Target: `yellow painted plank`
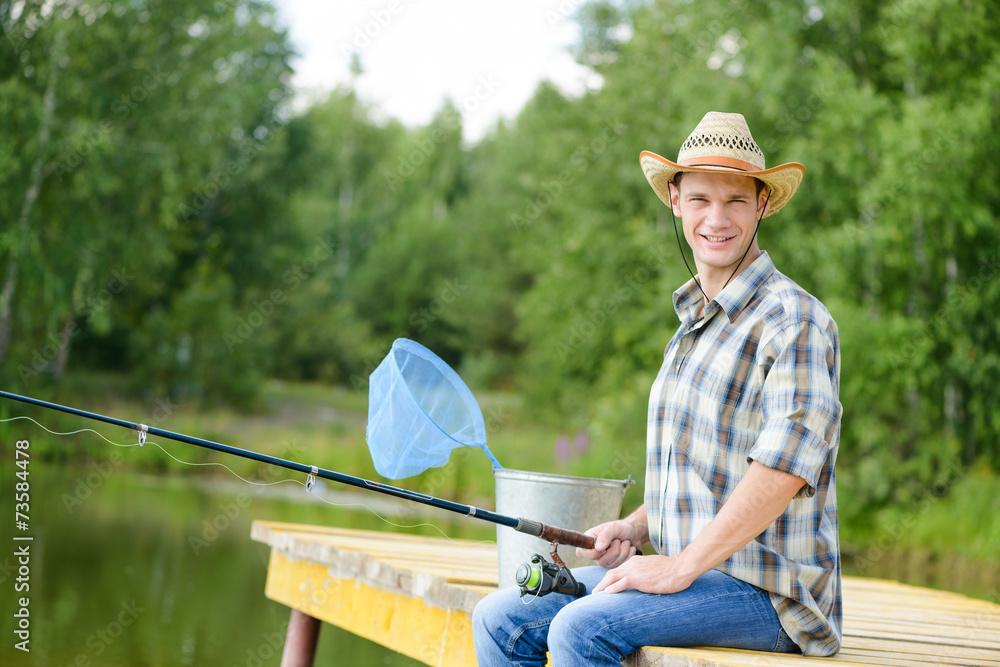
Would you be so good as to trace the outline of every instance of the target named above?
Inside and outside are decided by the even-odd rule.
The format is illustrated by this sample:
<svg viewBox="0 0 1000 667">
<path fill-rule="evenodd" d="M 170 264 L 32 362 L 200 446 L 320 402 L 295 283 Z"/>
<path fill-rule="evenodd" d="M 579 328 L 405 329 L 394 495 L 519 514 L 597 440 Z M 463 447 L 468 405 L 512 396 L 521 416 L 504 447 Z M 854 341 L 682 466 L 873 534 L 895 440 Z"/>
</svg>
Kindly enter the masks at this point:
<svg viewBox="0 0 1000 667">
<path fill-rule="evenodd" d="M 288 558 L 272 549 L 265 592 L 268 598 L 297 609 L 313 617 L 337 626 L 427 664 L 448 667 L 472 666 L 476 664 L 472 642 L 471 619 L 466 612 L 427 606 L 421 599 L 389 591 L 348 579 L 330 579 L 326 567 L 305 561 Z"/>
<path fill-rule="evenodd" d="M 274 548 L 317 561 L 340 565 L 345 559 L 348 568 L 359 567 L 370 558 L 400 569 L 450 579 L 496 585 L 498 578 L 496 548 L 495 544 L 437 538 L 420 538 L 419 542 L 412 539 L 394 541 L 395 534 L 361 531 L 355 534 L 336 529 L 326 529 L 313 533 L 300 530 L 294 531 L 284 530 L 285 525 L 254 521 L 252 536 L 255 540 L 267 543 Z M 362 554 L 364 558 L 347 557 L 349 553 Z"/>
</svg>

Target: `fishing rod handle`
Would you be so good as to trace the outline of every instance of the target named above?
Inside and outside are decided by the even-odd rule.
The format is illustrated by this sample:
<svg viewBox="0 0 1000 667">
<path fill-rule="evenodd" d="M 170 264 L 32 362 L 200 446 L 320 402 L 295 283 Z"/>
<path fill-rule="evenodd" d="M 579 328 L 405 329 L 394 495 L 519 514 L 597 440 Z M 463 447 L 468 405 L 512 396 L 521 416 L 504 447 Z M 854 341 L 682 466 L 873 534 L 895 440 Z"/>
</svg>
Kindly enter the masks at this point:
<svg viewBox="0 0 1000 667">
<path fill-rule="evenodd" d="M 595 538 L 591 536 L 575 531 L 544 525 L 540 537 L 546 541 L 578 547 L 585 549 L 592 549 L 595 544 Z"/>
<path fill-rule="evenodd" d="M 554 542 L 560 544 L 588 549 L 592 549 L 595 544 L 595 537 L 579 532 L 550 526 L 535 521 L 519 518 L 515 529 L 520 532 L 535 536 L 547 542 Z"/>
</svg>

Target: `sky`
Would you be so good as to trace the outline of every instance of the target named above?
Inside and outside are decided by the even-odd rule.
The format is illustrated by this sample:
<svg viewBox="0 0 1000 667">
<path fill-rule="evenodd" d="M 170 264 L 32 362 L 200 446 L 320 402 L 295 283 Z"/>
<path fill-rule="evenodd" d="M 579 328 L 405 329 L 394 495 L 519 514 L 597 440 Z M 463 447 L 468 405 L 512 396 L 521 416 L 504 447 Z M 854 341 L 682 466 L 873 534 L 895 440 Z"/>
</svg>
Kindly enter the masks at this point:
<svg viewBox="0 0 1000 667">
<path fill-rule="evenodd" d="M 594 74 L 576 63 L 566 48 L 575 42 L 578 32 L 573 16 L 581 0 L 276 0 L 279 14 L 301 56 L 293 62 L 296 72 L 293 82 L 301 106 L 352 79 L 349 66 L 352 52 L 359 56 L 363 72 L 354 84 L 359 95 L 382 113 L 411 126 L 426 125 L 449 97 L 462 113 L 465 139 L 473 144 L 493 128 L 499 118 L 514 118 L 542 81 L 548 79 L 568 94 L 577 95 L 600 83 Z"/>
</svg>

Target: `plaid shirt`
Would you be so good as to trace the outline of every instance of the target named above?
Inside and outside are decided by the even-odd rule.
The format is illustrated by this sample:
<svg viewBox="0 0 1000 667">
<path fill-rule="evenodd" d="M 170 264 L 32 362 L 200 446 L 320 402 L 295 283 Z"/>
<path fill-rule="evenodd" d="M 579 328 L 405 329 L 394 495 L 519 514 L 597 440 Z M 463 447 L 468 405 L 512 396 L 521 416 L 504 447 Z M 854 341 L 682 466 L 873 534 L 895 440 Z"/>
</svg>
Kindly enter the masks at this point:
<svg viewBox="0 0 1000 667">
<path fill-rule="evenodd" d="M 659 554 L 675 555 L 694 540 L 719 511 L 753 461 L 803 478 L 807 482 L 783 513 L 767 530 L 715 568 L 769 592 L 785 633 L 808 655 L 831 655 L 839 650 L 842 632 L 841 577 L 834 467 L 838 449 L 842 408 L 838 399 L 840 362 L 838 327 L 822 303 L 776 270 L 765 252 L 703 308 L 704 298 L 692 280 L 674 293 L 674 308 L 682 324 L 667 347 L 661 369 L 653 385 L 649 401 L 645 498 L 651 543 Z"/>
</svg>

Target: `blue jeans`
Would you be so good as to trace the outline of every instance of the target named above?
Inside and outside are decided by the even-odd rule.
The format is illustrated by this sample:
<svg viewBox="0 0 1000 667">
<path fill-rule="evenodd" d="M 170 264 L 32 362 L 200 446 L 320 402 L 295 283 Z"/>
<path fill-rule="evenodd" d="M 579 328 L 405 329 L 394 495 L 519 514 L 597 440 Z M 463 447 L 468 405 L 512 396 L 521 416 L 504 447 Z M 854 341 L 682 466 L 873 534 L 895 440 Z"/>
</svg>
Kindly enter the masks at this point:
<svg viewBox="0 0 1000 667">
<path fill-rule="evenodd" d="M 593 566 L 573 569 L 574 576 L 587 587 L 588 594 L 580 599 L 555 592 L 543 597 L 520 596 L 517 587 L 504 588 L 487 596 L 475 608 L 473 614 L 473 634 L 479 667 L 507 665 L 545 665 L 547 649 L 554 667 L 588 665 L 620 666 L 621 660 L 642 646 L 713 646 L 773 652 L 795 652 L 799 650 L 782 629 L 767 592 L 715 570 L 703 575 L 684 591 L 667 595 L 651 594 L 630 590 L 614 594 L 589 594 L 606 573 L 604 568 Z"/>
</svg>

